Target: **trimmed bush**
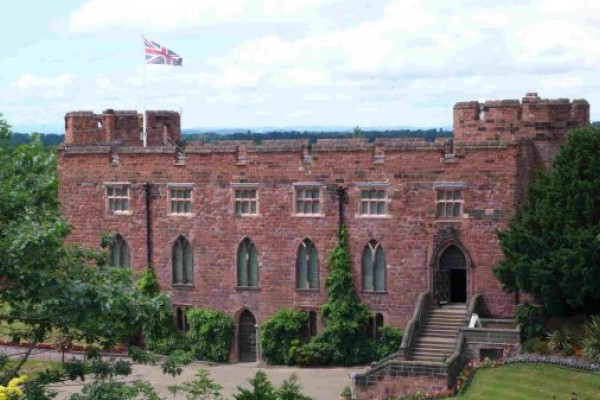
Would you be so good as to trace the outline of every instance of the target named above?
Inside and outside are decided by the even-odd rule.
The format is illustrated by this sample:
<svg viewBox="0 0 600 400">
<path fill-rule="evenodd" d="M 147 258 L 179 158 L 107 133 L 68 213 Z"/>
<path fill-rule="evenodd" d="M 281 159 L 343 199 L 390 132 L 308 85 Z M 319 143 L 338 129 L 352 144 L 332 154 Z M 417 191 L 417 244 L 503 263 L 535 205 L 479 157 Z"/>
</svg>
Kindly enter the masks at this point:
<svg viewBox="0 0 600 400">
<path fill-rule="evenodd" d="M 525 303 L 518 306 L 516 310 L 516 320 L 521 326 L 521 332 L 522 340 L 525 341 L 532 338 L 539 338 L 543 337 L 545 333 L 544 320 L 540 307 L 527 303 Z"/>
<path fill-rule="evenodd" d="M 231 317 L 217 310 L 192 308 L 186 311 L 189 330 L 186 334 L 193 352 L 198 359 L 207 361 L 220 362 L 227 362 L 234 333 L 234 323 Z"/>
<path fill-rule="evenodd" d="M 262 353 L 269 364 L 288 365 L 292 365 L 296 363 L 295 353 L 300 343 L 301 337 L 301 332 L 307 323 L 308 315 L 304 312 L 288 309 L 281 309 L 271 318 L 266 322 L 261 325 L 261 341 Z"/>
<path fill-rule="evenodd" d="M 378 329 L 378 338 L 376 342 L 376 351 L 378 359 L 384 358 L 392 354 L 398 350 L 401 344 L 403 337 L 403 332 L 399 329 L 392 326 L 386 325 L 388 326 L 383 326 Z"/>
</svg>

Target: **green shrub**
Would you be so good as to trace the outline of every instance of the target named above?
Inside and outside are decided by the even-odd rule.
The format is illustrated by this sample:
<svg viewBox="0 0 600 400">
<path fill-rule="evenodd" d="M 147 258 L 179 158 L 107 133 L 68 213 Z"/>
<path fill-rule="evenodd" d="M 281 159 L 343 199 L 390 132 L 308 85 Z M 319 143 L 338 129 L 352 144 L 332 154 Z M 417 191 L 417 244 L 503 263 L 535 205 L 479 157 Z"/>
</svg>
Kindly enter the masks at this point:
<svg viewBox="0 0 600 400">
<path fill-rule="evenodd" d="M 574 336 L 571 331 L 567 328 L 562 328 L 556 330 L 552 332 L 547 336 L 549 348 L 553 350 L 553 351 L 562 352 L 567 355 L 572 355 L 575 347 L 576 343 Z"/>
<path fill-rule="evenodd" d="M 548 343 L 539 338 L 535 337 L 530 339 L 523 343 L 523 348 L 524 352 L 529 353 L 536 353 L 542 355 L 546 355 L 550 353 Z"/>
<path fill-rule="evenodd" d="M 384 358 L 392 354 L 398 350 L 401 344 L 403 337 L 403 333 L 400 329 L 387 325 L 389 326 L 383 326 L 378 329 L 378 338 L 376 341 L 376 351 L 378 359 Z"/>
<path fill-rule="evenodd" d="M 245 389 L 238 386 L 238 394 L 234 394 L 234 399 L 239 400 L 279 400 L 275 389 L 269 380 L 266 374 L 261 369 L 255 374 L 254 378 L 249 379 L 252 389 Z"/>
<path fill-rule="evenodd" d="M 217 362 L 224 362 L 228 360 L 229 354 L 234 333 L 234 323 L 231 317 L 219 311 L 207 309 L 190 308 L 186 313 L 189 329 L 187 336 L 192 350 L 198 359 L 203 360 Z"/>
<path fill-rule="evenodd" d="M 364 328 L 368 324 L 371 313 L 367 307 L 361 302 L 354 285 L 350 256 L 347 243 L 347 229 L 343 226 L 339 233 L 339 243 L 332 252 L 327 261 L 327 266 L 329 273 L 325 281 L 325 286 L 328 296 L 328 300 L 321 308 L 324 325 L 323 332 L 313 337 L 310 343 L 300 350 L 298 363 L 304 365 L 351 365 L 362 364 L 373 360 L 376 355 L 374 351 L 374 340 L 369 337 Z"/>
<path fill-rule="evenodd" d="M 582 343 L 582 351 L 584 356 L 595 361 L 600 361 L 600 315 L 595 315 L 591 317 L 591 321 L 586 324 L 584 329 L 585 333 Z"/>
<path fill-rule="evenodd" d="M 521 332 L 522 340 L 525 341 L 532 338 L 539 338 L 543 337 L 545 333 L 544 320 L 540 307 L 527 303 L 525 303 L 518 306 L 516 310 L 516 320 L 521 326 Z"/>
<path fill-rule="evenodd" d="M 281 309 L 272 317 L 266 322 L 261 325 L 261 340 L 262 354 L 269 364 L 288 365 L 293 365 L 295 362 L 295 351 L 300 343 L 301 335 L 301 331 L 306 324 L 308 318 L 307 313 L 290 309 Z"/>
</svg>

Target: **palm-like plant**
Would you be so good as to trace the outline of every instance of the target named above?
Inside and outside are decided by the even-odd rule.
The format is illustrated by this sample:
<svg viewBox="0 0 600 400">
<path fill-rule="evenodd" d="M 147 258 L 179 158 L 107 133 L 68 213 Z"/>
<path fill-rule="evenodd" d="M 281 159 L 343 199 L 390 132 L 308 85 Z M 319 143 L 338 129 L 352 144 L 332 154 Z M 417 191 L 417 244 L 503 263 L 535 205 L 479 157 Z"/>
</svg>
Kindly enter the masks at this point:
<svg viewBox="0 0 600 400">
<path fill-rule="evenodd" d="M 585 326 L 585 336 L 582 343 L 583 345 L 582 351 L 584 356 L 595 361 L 600 361 L 600 314 L 598 315 L 592 316 L 591 320 Z"/>
</svg>

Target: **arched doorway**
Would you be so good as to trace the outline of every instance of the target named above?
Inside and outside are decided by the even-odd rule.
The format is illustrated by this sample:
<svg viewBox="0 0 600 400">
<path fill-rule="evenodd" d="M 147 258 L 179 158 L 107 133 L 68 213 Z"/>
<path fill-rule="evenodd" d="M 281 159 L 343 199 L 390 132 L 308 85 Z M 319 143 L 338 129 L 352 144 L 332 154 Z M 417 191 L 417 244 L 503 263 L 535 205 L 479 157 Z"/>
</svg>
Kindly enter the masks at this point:
<svg viewBox="0 0 600 400">
<path fill-rule="evenodd" d="M 439 259 L 439 263 L 436 282 L 436 296 L 438 301 L 442 303 L 465 303 L 467 300 L 467 261 L 465 255 L 458 247 L 452 245 L 444 250 Z"/>
<path fill-rule="evenodd" d="M 256 334 L 256 320 L 251 312 L 246 309 L 241 315 L 239 321 L 238 345 L 239 351 L 239 362 L 255 362 L 256 360 L 257 341 Z"/>
</svg>

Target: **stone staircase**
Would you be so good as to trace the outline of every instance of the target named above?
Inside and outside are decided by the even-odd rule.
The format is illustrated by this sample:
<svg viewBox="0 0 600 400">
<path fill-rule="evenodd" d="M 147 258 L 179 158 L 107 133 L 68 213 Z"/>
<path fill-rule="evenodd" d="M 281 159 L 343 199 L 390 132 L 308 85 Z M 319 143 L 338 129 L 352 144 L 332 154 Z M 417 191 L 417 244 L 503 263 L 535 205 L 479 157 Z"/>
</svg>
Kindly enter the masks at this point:
<svg viewBox="0 0 600 400">
<path fill-rule="evenodd" d="M 426 317 L 413 345 L 414 346 L 410 356 L 410 360 L 422 362 L 444 362 L 455 350 L 458 337 L 459 329 L 466 326 L 465 320 L 466 308 L 466 304 L 450 304 L 441 306 L 431 305 L 426 313 Z"/>
</svg>

